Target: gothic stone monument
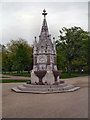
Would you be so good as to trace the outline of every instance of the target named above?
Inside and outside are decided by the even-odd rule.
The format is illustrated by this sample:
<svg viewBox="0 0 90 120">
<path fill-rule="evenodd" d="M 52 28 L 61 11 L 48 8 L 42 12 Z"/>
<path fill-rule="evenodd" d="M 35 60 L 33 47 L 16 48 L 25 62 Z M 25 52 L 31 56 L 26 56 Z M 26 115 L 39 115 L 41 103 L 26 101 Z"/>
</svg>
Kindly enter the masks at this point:
<svg viewBox="0 0 90 120">
<path fill-rule="evenodd" d="M 59 78 L 60 73 L 61 72 L 57 70 L 56 59 L 56 52 L 55 43 L 55 39 L 53 36 L 53 42 L 52 44 L 51 35 L 49 33 L 47 24 L 46 17 L 47 14 L 45 10 L 44 9 L 42 15 L 44 15 L 43 23 L 42 25 L 41 32 L 39 37 L 39 41 L 38 43 L 35 36 L 35 38 L 33 54 L 33 69 L 31 73 L 31 82 L 28 82 L 22 85 L 20 85 L 11 89 L 15 91 L 16 92 L 21 92 L 38 93 L 54 93 L 65 92 L 78 90 L 81 87 L 77 87 L 73 85 L 69 85 L 65 83 L 62 83 Z"/>
<path fill-rule="evenodd" d="M 59 77 L 56 76 L 59 76 L 60 72 L 61 71 L 57 71 L 56 60 L 56 52 L 55 43 L 55 39 L 53 36 L 53 44 L 51 40 L 51 35 L 49 33 L 47 24 L 46 17 L 47 14 L 45 10 L 44 9 L 42 15 L 44 15 L 43 23 L 42 25 L 41 32 L 39 37 L 39 41 L 38 43 L 35 36 L 35 40 L 34 44 L 33 59 L 33 63 L 34 63 L 32 72 L 31 73 L 31 84 L 37 83 L 38 84 L 46 84 L 44 83 L 51 84 L 55 84 L 55 82 L 60 82 Z M 42 77 L 42 79 L 39 78 Z M 39 75 L 40 74 L 42 75 Z"/>
</svg>

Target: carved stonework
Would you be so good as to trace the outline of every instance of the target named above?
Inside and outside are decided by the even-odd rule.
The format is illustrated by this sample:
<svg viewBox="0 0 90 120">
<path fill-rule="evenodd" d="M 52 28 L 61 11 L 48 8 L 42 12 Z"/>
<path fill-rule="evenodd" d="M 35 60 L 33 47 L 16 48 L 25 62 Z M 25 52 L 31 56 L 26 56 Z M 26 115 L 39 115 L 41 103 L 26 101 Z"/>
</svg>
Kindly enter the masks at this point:
<svg viewBox="0 0 90 120">
<path fill-rule="evenodd" d="M 56 79 L 53 73 L 53 70 L 57 70 L 56 61 L 56 52 L 55 43 L 55 39 L 53 36 L 53 42 L 52 44 L 51 35 L 49 33 L 47 24 L 46 17 L 47 14 L 45 10 L 44 10 L 42 14 L 44 15 L 43 23 L 42 25 L 41 32 L 39 36 L 39 40 L 38 43 L 35 36 L 34 48 L 33 55 L 34 60 L 34 64 L 33 71 L 43 71 L 47 71 L 47 72 L 42 80 L 43 82 L 47 82 L 48 84 L 52 84 L 54 83 Z M 31 79 L 31 83 L 34 83 L 35 81 L 35 79 L 37 80 L 37 76 L 36 75 L 36 74 L 40 74 L 37 72 L 33 72 L 33 74 L 31 72 Z M 39 72 L 41 73 L 43 72 Z M 34 76 L 33 78 L 32 76 Z M 35 75 L 36 76 L 36 78 L 35 77 Z"/>
<path fill-rule="evenodd" d="M 47 56 L 45 55 L 38 55 L 37 58 L 37 63 L 45 63 L 46 65 L 47 61 Z"/>
</svg>

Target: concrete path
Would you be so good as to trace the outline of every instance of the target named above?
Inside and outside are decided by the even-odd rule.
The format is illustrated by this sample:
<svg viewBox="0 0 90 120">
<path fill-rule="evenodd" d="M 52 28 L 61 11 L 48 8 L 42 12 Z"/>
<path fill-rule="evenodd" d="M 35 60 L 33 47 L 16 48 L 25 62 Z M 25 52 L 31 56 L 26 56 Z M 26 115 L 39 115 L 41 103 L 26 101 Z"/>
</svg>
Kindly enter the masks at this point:
<svg viewBox="0 0 90 120">
<path fill-rule="evenodd" d="M 17 76 L 5 75 L 0 74 L 0 77 L 6 77 L 4 78 L 0 78 L 0 80 L 5 79 L 13 79 L 26 80 L 30 80 L 32 78 L 29 77 Z"/>
<path fill-rule="evenodd" d="M 3 99 L 2 108 L 2 116 L 5 118 L 87 118 L 88 116 L 88 77 L 87 76 L 83 77 L 78 77 L 74 78 L 66 79 L 65 80 L 66 83 L 70 83 L 80 87 L 82 88 L 74 92 L 63 93 L 49 94 L 39 94 L 21 93 L 16 93 L 13 91 L 11 91 L 11 88 L 16 86 L 19 85 L 24 84 L 22 83 L 3 83 L 2 86 L 2 101 Z"/>
</svg>

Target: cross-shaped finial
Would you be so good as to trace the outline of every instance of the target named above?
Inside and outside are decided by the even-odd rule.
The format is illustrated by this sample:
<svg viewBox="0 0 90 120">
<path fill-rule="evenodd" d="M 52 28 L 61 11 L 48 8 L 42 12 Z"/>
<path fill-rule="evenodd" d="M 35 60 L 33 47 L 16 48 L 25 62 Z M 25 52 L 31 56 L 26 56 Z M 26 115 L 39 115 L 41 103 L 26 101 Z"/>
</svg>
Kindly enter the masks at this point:
<svg viewBox="0 0 90 120">
<path fill-rule="evenodd" d="M 47 14 L 45 9 L 44 8 L 42 15 L 44 15 L 44 18 Z"/>
</svg>

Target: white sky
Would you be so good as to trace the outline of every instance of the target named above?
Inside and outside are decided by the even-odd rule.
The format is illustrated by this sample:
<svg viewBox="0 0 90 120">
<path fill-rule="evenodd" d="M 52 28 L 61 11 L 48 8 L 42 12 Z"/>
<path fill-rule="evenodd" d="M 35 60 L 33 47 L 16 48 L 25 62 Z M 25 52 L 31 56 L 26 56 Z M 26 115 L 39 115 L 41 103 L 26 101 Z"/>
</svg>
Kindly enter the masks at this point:
<svg viewBox="0 0 90 120">
<path fill-rule="evenodd" d="M 28 41 L 29 44 L 32 44 L 34 40 L 34 36 L 37 36 L 37 40 L 40 33 L 40 31 L 42 24 L 43 19 L 42 12 L 44 8 L 45 8 L 48 14 L 46 17 L 48 26 L 49 28 L 49 32 L 53 38 L 53 35 L 57 40 L 59 35 L 59 30 L 63 27 L 67 27 L 67 28 L 71 27 L 76 26 L 80 27 L 85 30 L 88 30 L 88 2 L 87 0 L 83 0 L 80 2 L 49 2 L 29 2 L 29 0 L 26 0 L 27 1 L 26 3 L 25 0 L 20 0 L 17 1 L 21 1 L 16 3 L 17 0 L 14 2 L 11 2 L 11 0 L 3 0 L 0 10 L 2 9 L 2 15 L 0 14 L 1 19 L 2 17 L 2 34 L 0 31 L 0 35 L 2 35 L 2 44 L 6 44 L 10 41 L 13 40 L 17 40 L 19 37 L 24 39 Z M 76 0 L 71 0 L 74 1 L 78 1 Z M 0 28 L 1 30 L 1 26 Z"/>
</svg>

